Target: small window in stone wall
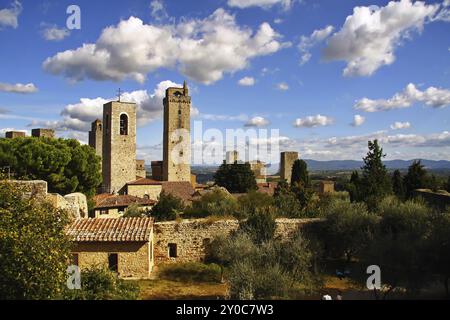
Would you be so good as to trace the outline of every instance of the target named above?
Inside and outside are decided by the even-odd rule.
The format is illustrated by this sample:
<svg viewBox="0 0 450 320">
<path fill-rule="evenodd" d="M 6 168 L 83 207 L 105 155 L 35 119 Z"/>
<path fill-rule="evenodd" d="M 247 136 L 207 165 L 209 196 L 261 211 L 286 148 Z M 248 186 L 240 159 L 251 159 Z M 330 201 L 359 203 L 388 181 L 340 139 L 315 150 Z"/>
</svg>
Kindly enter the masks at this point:
<svg viewBox="0 0 450 320">
<path fill-rule="evenodd" d="M 169 258 L 176 258 L 177 256 L 177 244 L 175 243 L 169 243 L 168 246 L 168 250 Z"/>
<path fill-rule="evenodd" d="M 72 254 L 72 265 L 79 266 L 79 255 L 77 253 L 73 253 L 75 254 Z"/>
<path fill-rule="evenodd" d="M 118 254 L 116 253 L 112 253 L 108 255 L 108 266 L 110 270 L 114 272 L 118 272 Z"/>
</svg>

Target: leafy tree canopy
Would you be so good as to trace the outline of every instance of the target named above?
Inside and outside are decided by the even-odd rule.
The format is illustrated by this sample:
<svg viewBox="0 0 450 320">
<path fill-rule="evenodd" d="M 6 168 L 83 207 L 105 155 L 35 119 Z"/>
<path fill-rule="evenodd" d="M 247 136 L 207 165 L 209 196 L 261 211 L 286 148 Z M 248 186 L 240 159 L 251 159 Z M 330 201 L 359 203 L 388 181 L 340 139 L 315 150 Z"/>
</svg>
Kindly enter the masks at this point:
<svg viewBox="0 0 450 320">
<path fill-rule="evenodd" d="M 255 176 L 248 163 L 242 164 L 238 163 L 230 164 L 223 163 L 216 172 L 214 176 L 215 183 L 219 186 L 224 187 L 231 193 L 245 193 L 251 190 L 256 190 L 257 186 Z"/>
<path fill-rule="evenodd" d="M 69 139 L 57 139 L 25 137 L 27 138 L 5 139 L 0 139 L 0 167 L 9 167 L 11 171 L 16 179 L 35 180 L 45 180 L 48 184 L 49 191 L 54 193 L 67 194 L 75 192 L 80 192 L 92 197 L 102 180 L 100 170 L 100 158 L 95 154 L 95 150 L 89 146 L 80 144 L 77 140 Z"/>
<path fill-rule="evenodd" d="M 358 193 L 371 211 L 375 210 L 379 202 L 386 196 L 392 193 L 391 182 L 385 166 L 381 160 L 386 156 L 383 152 L 383 150 L 379 145 L 377 140 L 367 142 L 369 150 L 366 157 L 363 159 L 364 165 L 362 168 L 362 177 L 358 187 Z"/>
<path fill-rule="evenodd" d="M 68 217 L 65 211 L 55 209 L 51 204 L 33 199 L 28 199 L 23 196 L 23 190 L 5 181 L 0 181 L 0 299 L 52 299 L 60 297 L 67 278 L 66 272 L 70 254 L 70 241 L 66 236 L 64 230 L 68 221 Z"/>
<path fill-rule="evenodd" d="M 298 159 L 294 161 L 292 169 L 291 181 L 291 185 L 297 184 L 301 184 L 306 187 L 308 187 L 310 183 L 309 174 L 307 168 L 307 164 L 304 160 Z"/>
<path fill-rule="evenodd" d="M 155 206 L 154 206 L 150 212 L 150 215 L 158 221 L 164 221 L 175 220 L 179 214 L 181 214 L 185 208 L 183 201 L 179 198 L 171 194 L 163 192 L 160 195 L 159 200 Z"/>
</svg>

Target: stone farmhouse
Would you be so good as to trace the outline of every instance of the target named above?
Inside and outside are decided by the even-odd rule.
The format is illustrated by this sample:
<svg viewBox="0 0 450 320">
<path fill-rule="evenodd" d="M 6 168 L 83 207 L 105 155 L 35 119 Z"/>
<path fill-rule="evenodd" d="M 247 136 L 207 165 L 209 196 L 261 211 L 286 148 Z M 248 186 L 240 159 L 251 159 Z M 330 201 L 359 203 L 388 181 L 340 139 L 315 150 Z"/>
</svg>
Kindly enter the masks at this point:
<svg viewBox="0 0 450 320">
<path fill-rule="evenodd" d="M 67 234 L 74 244 L 72 251 L 72 263 L 80 267 L 80 269 L 96 266 L 106 267 L 115 272 L 122 278 L 149 278 L 154 267 L 161 264 L 184 262 L 199 262 L 204 261 L 209 243 L 219 235 L 226 235 L 235 230 L 239 227 L 239 220 L 226 220 L 210 221 L 206 219 L 201 219 L 161 222 L 154 222 L 152 218 L 122 218 L 100 219 L 87 218 L 75 220 L 67 229 Z M 321 222 L 321 219 L 276 219 L 277 224 L 275 236 L 282 238 L 290 237 L 301 228 L 308 224 Z"/>
<path fill-rule="evenodd" d="M 125 278 L 149 278 L 154 265 L 153 252 L 153 219 L 149 218 L 118 218 L 116 219 L 78 219 L 73 222 L 67 230 L 67 234 L 73 243 L 72 256 L 72 263 L 80 267 L 80 269 L 99 266 L 107 267 L 112 271 L 117 272 L 120 277 Z"/>
</svg>

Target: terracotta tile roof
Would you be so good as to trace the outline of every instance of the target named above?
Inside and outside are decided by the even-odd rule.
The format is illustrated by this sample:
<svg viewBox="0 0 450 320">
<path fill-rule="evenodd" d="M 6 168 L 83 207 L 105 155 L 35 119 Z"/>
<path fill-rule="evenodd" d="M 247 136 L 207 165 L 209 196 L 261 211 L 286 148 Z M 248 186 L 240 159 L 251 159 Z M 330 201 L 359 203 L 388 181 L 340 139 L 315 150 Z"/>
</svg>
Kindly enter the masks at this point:
<svg viewBox="0 0 450 320">
<path fill-rule="evenodd" d="M 144 218 L 126 218 L 104 219 L 97 218 L 77 219 L 66 229 L 66 233 L 72 241 L 77 242 L 146 242 L 150 240 L 150 237 L 153 226 L 153 219 L 146 217 Z"/>
<path fill-rule="evenodd" d="M 170 182 L 164 181 L 166 182 L 162 182 L 162 192 L 168 193 L 181 199 L 185 202 L 191 201 L 195 191 L 190 182 L 184 181 L 174 182 Z"/>
<path fill-rule="evenodd" d="M 144 205 L 142 206 L 148 205 L 152 205 L 156 203 L 154 200 L 141 198 L 129 195 L 117 195 L 105 194 L 102 194 L 94 196 L 95 205 L 95 209 L 105 208 L 109 208 L 126 207 L 133 204 Z"/>
<path fill-rule="evenodd" d="M 278 183 L 270 182 L 266 182 L 268 183 L 259 183 L 257 184 L 258 188 L 258 192 L 265 193 L 271 196 L 273 196 L 275 192 L 276 186 L 277 188 Z"/>
<path fill-rule="evenodd" d="M 140 178 L 136 180 L 131 182 L 128 182 L 127 185 L 162 185 L 162 181 L 155 180 L 146 178 Z"/>
</svg>

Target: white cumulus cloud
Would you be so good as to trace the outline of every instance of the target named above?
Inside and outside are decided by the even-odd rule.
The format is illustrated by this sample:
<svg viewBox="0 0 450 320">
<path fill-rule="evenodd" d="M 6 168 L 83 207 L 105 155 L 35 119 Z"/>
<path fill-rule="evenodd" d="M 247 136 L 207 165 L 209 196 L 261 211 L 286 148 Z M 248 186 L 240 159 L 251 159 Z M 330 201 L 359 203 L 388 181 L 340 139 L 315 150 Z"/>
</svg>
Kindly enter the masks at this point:
<svg viewBox="0 0 450 320">
<path fill-rule="evenodd" d="M 255 79 L 252 77 L 245 77 L 241 79 L 238 82 L 239 85 L 244 86 L 253 86 L 255 83 Z"/>
<path fill-rule="evenodd" d="M 396 122 L 389 127 L 393 130 L 406 129 L 411 127 L 411 124 L 408 122 L 398 122 L 398 121 Z"/>
<path fill-rule="evenodd" d="M 369 76 L 383 66 L 392 64 L 395 60 L 395 51 L 400 44 L 411 37 L 413 31 L 421 32 L 425 23 L 431 20 L 440 8 L 440 4 L 427 4 L 421 1 L 402 0 L 400 1 L 391 1 L 385 7 L 371 6 L 359 6 L 354 8 L 353 14 L 347 17 L 341 29 L 330 38 L 324 52 L 325 59 L 329 61 L 340 60 L 346 61 L 347 65 L 343 72 L 344 76 Z"/>
<path fill-rule="evenodd" d="M 352 126 L 357 127 L 362 125 L 365 121 L 366 120 L 365 117 L 364 117 L 360 115 L 354 115 L 354 120 L 353 118 Z"/>
<path fill-rule="evenodd" d="M 31 123 L 32 126 L 39 125 L 62 131 L 66 130 L 87 131 L 90 129 L 90 124 L 96 119 L 102 119 L 103 109 L 103 105 L 110 101 L 116 101 L 118 98 L 106 98 L 99 97 L 95 98 L 81 98 L 79 102 L 65 106 L 61 113 L 62 119 L 54 121 L 36 121 Z M 139 90 L 130 92 L 126 92 L 121 95 L 121 101 L 137 103 L 137 113 L 138 125 L 142 126 L 152 121 L 161 117 L 163 109 L 163 99 L 165 95 L 165 90 L 169 87 L 181 87 L 182 85 L 167 80 L 159 83 L 151 93 L 146 90 Z M 199 112 L 195 108 L 193 112 Z"/>
<path fill-rule="evenodd" d="M 392 97 L 388 99 L 380 99 L 374 100 L 367 98 L 363 98 L 357 101 L 354 107 L 356 109 L 368 112 L 386 111 L 394 109 L 407 108 L 416 103 L 423 103 L 428 106 L 435 108 L 443 108 L 450 105 L 450 90 L 433 87 L 430 87 L 422 91 L 413 84 L 409 83 L 402 93 L 397 93 Z"/>
<path fill-rule="evenodd" d="M 15 93 L 24 94 L 34 93 L 38 91 L 38 89 L 33 83 L 23 84 L 19 83 L 13 84 L 4 83 L 0 83 L 0 91 L 7 92 Z"/>
<path fill-rule="evenodd" d="M 14 28 L 14 29 L 18 27 L 18 17 L 22 11 L 22 6 L 20 2 L 16 0 L 16 1 L 12 2 L 10 8 L 1 9 L 0 12 L 0 31 L 2 27 L 10 27 Z"/>
<path fill-rule="evenodd" d="M 42 32 L 42 34 L 45 40 L 52 41 L 60 41 L 64 39 L 70 35 L 70 31 L 68 29 L 64 28 L 59 28 L 56 26 L 50 26 L 45 28 Z"/>
<path fill-rule="evenodd" d="M 64 51 L 46 59 L 43 64 L 44 70 L 55 75 L 62 75 L 73 81 L 78 81 L 88 78 L 96 80 L 109 80 L 118 81 L 130 78 L 141 83 L 145 81 L 147 74 L 161 68 L 178 68 L 180 72 L 192 79 L 205 84 L 210 84 L 219 80 L 227 73 L 231 73 L 246 68 L 252 58 L 272 54 L 290 45 L 289 41 L 284 43 L 280 41 L 281 37 L 268 23 L 262 23 L 256 31 L 240 26 L 236 23 L 235 16 L 220 8 L 211 15 L 203 19 L 184 20 L 177 24 L 158 25 L 146 24 L 139 18 L 131 17 L 127 20 L 123 20 L 115 26 L 106 27 L 102 32 L 96 43 L 88 43 L 76 49 Z"/>
<path fill-rule="evenodd" d="M 300 64 L 302 65 L 306 63 L 310 60 L 311 56 L 310 49 L 314 46 L 328 38 L 333 31 L 335 27 L 329 25 L 322 29 L 314 30 L 310 36 L 300 36 L 300 42 L 298 48 L 301 54 L 301 59 Z"/>
<path fill-rule="evenodd" d="M 278 83 L 277 85 L 277 89 L 283 91 L 287 91 L 289 89 L 289 85 L 287 83 L 283 82 L 282 83 Z"/>
<path fill-rule="evenodd" d="M 332 124 L 333 123 L 333 119 L 329 117 L 318 114 L 318 115 L 313 116 L 309 116 L 305 118 L 299 118 L 295 120 L 294 125 L 295 127 L 302 128 L 300 127 L 312 128 L 322 126 L 327 126 Z"/>
<path fill-rule="evenodd" d="M 232 7 L 236 7 L 242 9 L 252 7 L 270 8 L 271 7 L 275 5 L 281 5 L 283 9 L 287 10 L 291 8 L 291 7 L 294 2 L 294 0 L 228 0 L 228 6 Z"/>
<path fill-rule="evenodd" d="M 269 123 L 269 121 L 263 117 L 257 116 L 248 120 L 246 124 L 244 125 L 247 127 L 263 127 L 268 125 Z"/>
</svg>

